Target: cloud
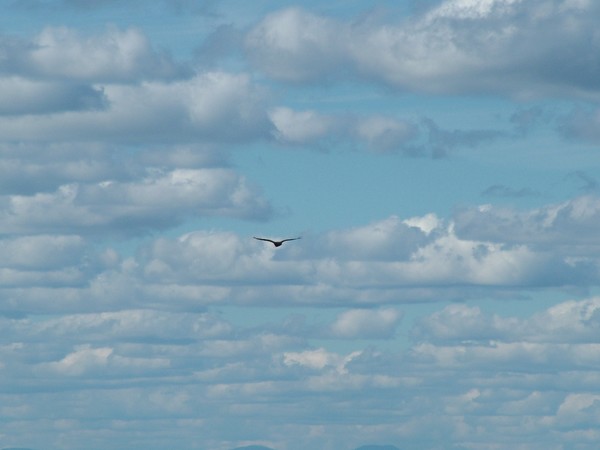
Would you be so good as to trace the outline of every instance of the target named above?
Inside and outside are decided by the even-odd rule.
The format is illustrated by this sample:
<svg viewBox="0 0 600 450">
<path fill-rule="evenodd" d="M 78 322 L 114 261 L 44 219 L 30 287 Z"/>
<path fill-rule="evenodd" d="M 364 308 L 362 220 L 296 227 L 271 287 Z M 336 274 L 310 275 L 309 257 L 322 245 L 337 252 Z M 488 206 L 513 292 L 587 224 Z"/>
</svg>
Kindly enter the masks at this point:
<svg viewBox="0 0 600 450">
<path fill-rule="evenodd" d="M 455 215 L 456 231 L 459 236 L 491 241 L 535 245 L 572 245 L 571 249 L 575 250 L 579 244 L 589 245 L 596 241 L 595 226 L 600 209 L 600 200 L 597 196 L 590 194 L 576 197 L 560 203 L 548 205 L 527 211 L 520 211 L 509 208 L 499 208 L 487 205 L 460 211 Z M 577 253 L 587 253 L 584 248 L 580 248 Z"/>
<path fill-rule="evenodd" d="M 202 298 L 201 292 L 209 286 L 219 289 L 227 285 L 226 294 L 232 303 L 269 305 L 280 304 L 282 297 L 290 304 L 330 304 L 379 305 L 397 302 L 449 298 L 477 296 L 484 290 L 487 296 L 511 292 L 518 286 L 522 288 L 593 286 L 598 283 L 598 260 L 579 246 L 579 238 L 572 237 L 567 229 L 548 235 L 548 239 L 541 248 L 536 241 L 514 242 L 515 236 L 490 239 L 485 222 L 470 231 L 462 228 L 460 234 L 455 231 L 463 222 L 452 223 L 428 216 L 404 220 L 394 217 L 353 229 L 338 230 L 313 236 L 278 250 L 232 233 L 198 231 L 185 234 L 176 239 L 160 238 L 146 245 L 138 254 L 135 273 L 158 298 L 173 288 L 201 299 L 199 304 L 209 304 L 222 296 Z"/>
<path fill-rule="evenodd" d="M 329 134 L 334 124 L 334 119 L 330 117 L 320 114 L 315 111 L 295 111 L 289 108 L 283 107 L 273 109 L 270 113 L 270 119 L 275 126 L 276 130 L 275 137 L 281 141 L 293 144 L 300 143 L 305 143 L 317 140 Z"/>
<path fill-rule="evenodd" d="M 344 42 L 345 30 L 332 20 L 312 14 L 299 8 L 289 8 L 268 15 L 247 34 L 245 41 L 245 45 L 251 59 L 271 76 L 291 82 L 320 81 L 339 70 L 343 65 L 345 56 L 344 51 L 346 46 Z"/>
<path fill-rule="evenodd" d="M 515 188 L 508 186 L 500 184 L 494 184 L 485 189 L 482 193 L 482 195 L 490 197 L 511 198 L 535 197 L 540 195 L 540 193 L 530 188 Z"/>
<path fill-rule="evenodd" d="M 499 223 L 497 209 L 460 212 L 451 222 L 430 215 L 405 219 L 393 216 L 364 226 L 315 234 L 278 250 L 255 241 L 250 237 L 224 231 L 192 231 L 176 237 L 148 238 L 131 257 L 122 256 L 112 248 L 92 251 L 79 236 L 118 236 L 163 229 L 193 217 L 221 216 L 260 220 L 270 211 L 263 199 L 245 185 L 244 179 L 229 169 L 183 169 L 149 172 L 146 178 L 133 182 L 105 182 L 83 185 L 65 185 L 55 192 L 25 196 L 7 195 L 3 232 L 14 235 L 2 241 L 6 249 L 29 246 L 38 258 L 6 258 L 3 275 L 5 295 L 18 295 L 19 302 L 6 302 L 3 313 L 12 314 L 49 308 L 48 298 L 55 299 L 54 309 L 72 312 L 84 312 L 97 307 L 132 308 L 145 304 L 177 311 L 193 310 L 227 301 L 235 305 L 280 305 L 284 298 L 286 305 L 335 305 L 356 308 L 356 312 L 340 317 L 329 324 L 312 330 L 323 338 L 357 335 L 366 338 L 383 338 L 392 335 L 399 318 L 385 309 L 386 305 L 445 299 L 464 300 L 483 296 L 501 299 L 519 289 L 586 289 L 597 285 L 600 262 L 590 246 L 580 245 L 586 228 L 577 221 L 593 221 L 593 199 L 578 198 L 559 207 L 552 205 L 526 212 L 502 211 L 515 215 L 506 225 L 495 230 L 489 223 Z M 29 282 L 38 288 L 26 289 Z M 384 310 L 364 310 L 379 306 Z"/>
<path fill-rule="evenodd" d="M 291 448 L 305 448 L 307 439 L 295 439 L 317 431 L 303 422 L 307 416 L 320 422 L 319 433 L 307 440 L 318 442 L 325 438 L 351 449 L 358 441 L 421 442 L 426 434 L 428 447 L 495 443 L 513 447 L 527 441 L 527 448 L 542 449 L 552 445 L 591 447 L 592 435 L 569 432 L 575 422 L 582 431 L 597 429 L 596 367 L 598 363 L 597 324 L 598 298 L 584 300 L 563 302 L 530 316 L 487 314 L 475 306 L 454 304 L 432 312 L 416 325 L 415 340 L 404 349 L 355 348 L 337 352 L 287 334 L 283 325 L 276 334 L 260 326 L 233 325 L 212 312 L 180 313 L 143 309 L 19 319 L 0 318 L 1 334 L 15 340 L 14 344 L 0 346 L 4 374 L 2 404 L 7 436 L 16 435 L 24 418 L 54 410 L 54 419 L 38 428 L 35 439 L 54 439 L 57 424 L 74 447 L 92 438 L 99 442 L 112 442 L 121 427 L 146 430 L 147 445 L 163 446 L 167 441 L 183 445 L 202 431 L 209 441 L 223 442 L 221 416 L 226 415 L 228 425 L 239 423 L 240 431 L 226 436 L 232 447 L 267 435 L 275 448 L 286 441 Z M 374 321 L 400 314 L 388 308 L 376 310 L 342 310 L 335 323 L 355 324 L 345 330 L 374 330 Z M 88 429 L 78 422 L 93 418 L 110 424 L 108 435 L 103 427 Z M 77 417 L 66 406 L 77 404 Z M 27 397 L 27 410 L 17 406 Z M 355 408 L 348 414 L 348 396 Z M 173 432 L 173 420 L 181 422 Z M 502 424 L 502 436 L 494 431 Z M 33 438 L 27 445 L 38 446 Z M 440 432 L 424 433 L 430 428 Z"/>
<path fill-rule="evenodd" d="M 279 107 L 269 110 L 269 116 L 274 128 L 274 137 L 279 143 L 298 146 L 309 145 L 319 149 L 333 147 L 340 144 L 346 147 L 362 149 L 381 154 L 399 153 L 408 156 L 422 156 L 443 157 L 455 149 L 478 147 L 485 143 L 511 137 L 510 132 L 499 130 L 477 129 L 468 130 L 458 129 L 447 130 L 441 127 L 433 120 L 426 118 L 416 121 L 378 114 L 362 116 L 330 113 L 324 114 L 314 110 L 296 110 L 286 107 Z"/>
<path fill-rule="evenodd" d="M 184 218 L 210 216 L 228 216 L 252 219 L 263 219 L 270 214 L 270 206 L 244 178 L 230 169 L 202 169 L 178 169 L 167 171 L 150 171 L 143 179 L 132 181 L 118 181 L 108 180 L 97 183 L 74 183 L 63 185 L 53 192 L 30 195 L 4 195 L 0 200 L 4 204 L 2 229 L 3 233 L 18 234 L 63 232 L 70 230 L 74 233 L 111 233 L 131 235 L 146 231 L 174 226 L 180 223 Z"/>
<path fill-rule="evenodd" d="M 431 230 L 427 231 L 419 227 L 418 223 L 400 219 L 396 215 L 383 220 L 373 222 L 367 225 L 344 230 L 335 230 L 326 235 L 326 248 L 329 253 L 334 252 L 342 259 L 355 260 L 381 260 L 394 261 L 405 260 L 421 246 L 432 240 L 429 234 Z"/>
<path fill-rule="evenodd" d="M 0 78 L 0 115 L 44 114 L 71 111 L 101 110 L 105 105 L 105 99 L 102 90 L 89 85 L 55 82 L 44 82 L 31 80 L 18 77 Z"/>
<path fill-rule="evenodd" d="M 142 142 L 197 143 L 199 139 L 208 142 L 238 142 L 244 139 L 256 139 L 269 136 L 270 126 L 263 102 L 263 94 L 259 88 L 252 84 L 248 76 L 216 72 L 198 74 L 190 79 L 168 82 L 149 82 L 136 85 L 106 85 L 103 90 L 106 107 L 98 111 L 70 112 L 32 117 L 27 115 L 0 118 L 0 128 L 5 139 L 29 142 L 67 141 L 138 143 Z"/>
<path fill-rule="evenodd" d="M 276 79 L 293 82 L 313 82 L 342 77 L 351 74 L 400 89 L 438 93 L 487 92 L 524 96 L 552 93 L 556 95 L 580 95 L 598 91 L 596 64 L 578 56 L 592 53 L 595 40 L 594 18 L 600 12 L 593 2 L 556 1 L 551 3 L 540 0 L 528 2 L 498 0 L 475 3 L 447 0 L 401 23 L 391 23 L 374 20 L 343 21 L 318 15 L 298 8 L 283 9 L 267 16 L 248 33 L 245 45 L 250 58 L 258 68 Z"/>
<path fill-rule="evenodd" d="M 84 36 L 73 29 L 61 27 L 59 28 L 46 28 L 32 40 L 29 51 L 21 58 L 32 73 L 48 77 L 97 82 L 118 82 L 137 81 L 141 79 L 172 78 L 182 73 L 183 69 L 177 66 L 167 54 L 155 51 L 144 34 L 136 28 L 121 30 L 115 27 L 108 27 L 103 35 Z"/>
<path fill-rule="evenodd" d="M 479 307 L 462 304 L 449 305 L 421 320 L 413 331 L 415 337 L 432 342 L 448 344 L 448 343 L 477 344 L 484 345 L 491 342 L 504 342 L 508 343 L 527 342 L 538 344 L 556 344 L 577 346 L 579 344 L 595 344 L 594 336 L 600 325 L 600 298 L 593 297 L 585 300 L 563 302 L 536 313 L 526 319 L 520 319 L 513 317 L 504 317 L 497 314 L 486 314 Z"/>
<path fill-rule="evenodd" d="M 600 110 L 592 108 L 584 108 L 580 107 L 565 115 L 560 118 L 558 128 L 562 135 L 570 139 L 573 139 L 594 144 L 600 140 L 600 133 L 598 133 L 598 127 L 600 124 Z"/>
<path fill-rule="evenodd" d="M 75 29 L 66 27 L 46 27 L 38 34 L 29 39 L 4 36 L 0 38 L 0 48 L 4 54 L 0 62 L 0 70 L 3 74 L 36 80 L 44 79 L 49 82 L 58 80 L 75 82 L 80 84 L 93 83 L 137 82 L 141 79 L 173 79 L 188 73 L 188 69 L 182 65 L 175 63 L 168 54 L 153 49 L 147 37 L 137 28 L 120 29 L 111 25 L 105 29 L 103 33 L 84 35 Z"/>
<path fill-rule="evenodd" d="M 0 240 L 0 252 L 5 256 L 0 266 L 33 270 L 50 270 L 65 266 L 78 265 L 85 256 L 87 249 L 87 244 L 82 237 L 74 235 L 67 236 L 55 235 L 38 235 L 36 236 L 26 236 L 13 239 L 4 239 Z"/>
<path fill-rule="evenodd" d="M 390 116 L 376 115 L 361 117 L 353 117 L 347 114 L 325 114 L 312 110 L 297 111 L 287 107 L 278 107 L 271 110 L 269 115 L 275 129 L 274 136 L 281 143 L 291 145 L 313 145 L 319 148 L 324 146 L 342 142 L 346 145 L 365 148 L 370 151 L 381 153 L 394 152 L 400 152 L 409 153 L 413 152 L 414 141 L 421 131 L 416 124 Z"/>
<path fill-rule="evenodd" d="M 399 322 L 401 315 L 398 311 L 392 308 L 386 308 L 377 310 L 360 310 L 356 309 L 346 311 L 338 316 L 336 320 L 331 325 L 331 332 L 335 337 L 360 339 L 363 338 L 389 338 L 393 337 L 395 329 Z"/>
</svg>

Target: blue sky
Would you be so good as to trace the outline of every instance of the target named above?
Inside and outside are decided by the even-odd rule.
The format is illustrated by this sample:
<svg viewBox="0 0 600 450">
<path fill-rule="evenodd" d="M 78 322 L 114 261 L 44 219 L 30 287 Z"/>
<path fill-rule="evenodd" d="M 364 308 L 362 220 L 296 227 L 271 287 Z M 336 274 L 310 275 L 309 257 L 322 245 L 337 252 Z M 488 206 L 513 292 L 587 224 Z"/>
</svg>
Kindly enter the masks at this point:
<svg viewBox="0 0 600 450">
<path fill-rule="evenodd" d="M 252 444 L 279 450 L 352 450 L 368 443 L 426 450 L 595 449 L 600 438 L 600 238 L 600 64 L 599 3 L 588 0 L 273 1 L 127 0 L 5 0 L 0 23 L 0 447 L 45 450 L 228 450 Z M 251 239 L 256 236 L 303 237 L 279 248 Z"/>
</svg>

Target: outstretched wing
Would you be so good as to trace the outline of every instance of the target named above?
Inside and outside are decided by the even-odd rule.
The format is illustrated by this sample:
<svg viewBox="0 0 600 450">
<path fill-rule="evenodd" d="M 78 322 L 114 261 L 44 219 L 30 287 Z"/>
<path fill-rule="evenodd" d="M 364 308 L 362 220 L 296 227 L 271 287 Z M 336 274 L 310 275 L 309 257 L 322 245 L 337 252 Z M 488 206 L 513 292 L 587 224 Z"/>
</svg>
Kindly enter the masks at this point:
<svg viewBox="0 0 600 450">
<path fill-rule="evenodd" d="M 295 238 L 291 238 L 285 239 L 281 241 L 282 243 L 285 242 L 290 241 L 297 240 L 301 239 L 301 237 L 297 237 Z"/>
<path fill-rule="evenodd" d="M 253 237 L 254 239 L 264 241 L 270 242 L 274 244 L 276 243 L 276 242 L 270 239 L 257 237 Z"/>
</svg>

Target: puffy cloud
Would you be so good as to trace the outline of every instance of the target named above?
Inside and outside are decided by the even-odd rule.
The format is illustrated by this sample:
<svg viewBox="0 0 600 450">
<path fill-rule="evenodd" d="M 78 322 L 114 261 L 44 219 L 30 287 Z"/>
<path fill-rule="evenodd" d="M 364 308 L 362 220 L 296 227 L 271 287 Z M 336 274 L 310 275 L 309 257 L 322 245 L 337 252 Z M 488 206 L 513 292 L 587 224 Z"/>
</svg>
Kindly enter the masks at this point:
<svg viewBox="0 0 600 450">
<path fill-rule="evenodd" d="M 314 350 L 308 350 L 301 352 L 287 352 L 283 354 L 283 360 L 285 365 L 290 366 L 297 364 L 311 369 L 322 370 L 327 367 L 332 367 L 337 371 L 342 373 L 346 372 L 345 365 L 354 358 L 358 354 L 353 354 L 345 356 L 329 352 L 322 348 Z"/>
<path fill-rule="evenodd" d="M 36 236 L 26 236 L 13 239 L 6 239 L 0 240 L 0 252 L 5 256 L 0 264 L 0 266 L 5 267 L 40 270 L 46 270 L 61 267 L 80 264 L 86 253 L 88 245 L 82 237 L 73 235 L 68 236 L 52 235 L 40 235 Z"/>
<path fill-rule="evenodd" d="M 236 142 L 243 139 L 254 139 L 268 136 L 271 128 L 263 103 L 264 95 L 258 87 L 252 84 L 248 76 L 230 74 L 222 72 L 199 73 L 191 78 L 178 81 L 164 82 L 155 81 L 134 85 L 106 85 L 103 89 L 106 107 L 99 111 L 71 112 L 38 116 L 16 116 L 0 118 L 0 128 L 6 140 L 29 141 L 62 141 L 143 142 L 196 143 L 199 138 L 209 142 Z"/>
<path fill-rule="evenodd" d="M 413 331 L 415 337 L 437 342 L 483 343 L 496 342 L 527 342 L 539 344 L 591 344 L 590 350 L 594 348 L 596 334 L 600 325 L 600 299 L 595 297 L 589 299 L 563 302 L 537 313 L 526 319 L 519 319 L 512 317 L 504 317 L 497 314 L 486 314 L 479 307 L 462 304 L 449 305 L 421 320 Z"/>
<path fill-rule="evenodd" d="M 358 141 L 367 149 L 377 152 L 386 152 L 401 151 L 407 153 L 415 152 L 415 141 L 419 136 L 420 129 L 417 125 L 397 118 L 380 115 L 361 117 L 352 117 L 346 114 L 323 114 L 313 110 L 298 111 L 285 107 L 278 107 L 270 111 L 270 118 L 274 125 L 275 129 L 274 135 L 277 140 L 285 144 L 315 144 L 319 146 L 323 144 L 338 141 L 350 143 L 355 147 Z"/>
<path fill-rule="evenodd" d="M 97 82 L 136 81 L 140 78 L 172 78 L 182 72 L 171 59 L 168 55 L 155 51 L 144 34 L 140 30 L 133 28 L 122 30 L 115 27 L 108 28 L 104 33 L 99 35 L 83 36 L 75 30 L 64 27 L 58 28 L 46 28 L 32 40 L 30 50 L 23 56 L 24 62 L 34 74 L 71 79 Z"/>
<path fill-rule="evenodd" d="M 489 205 L 483 205 L 477 208 L 466 209 L 457 213 L 455 217 L 456 233 L 461 237 L 501 242 L 515 243 L 531 245 L 568 245 L 572 251 L 576 251 L 578 255 L 588 253 L 589 245 L 597 242 L 596 226 L 600 212 L 600 199 L 595 195 L 583 195 L 560 203 L 547 205 L 527 211 L 520 211 L 509 208 L 500 208 Z M 579 243 L 584 245 L 578 248 Z"/>
<path fill-rule="evenodd" d="M 314 111 L 295 111 L 289 108 L 284 107 L 280 107 L 270 111 L 270 118 L 276 128 L 275 137 L 281 141 L 293 144 L 310 142 L 315 140 L 320 139 L 329 134 L 334 123 L 333 118 L 325 116 Z"/>
<path fill-rule="evenodd" d="M 338 70 L 345 57 L 344 51 L 345 47 L 343 30 L 336 22 L 310 13 L 298 8 L 290 8 L 269 15 L 247 34 L 245 44 L 251 58 L 264 70 L 270 75 L 282 79 L 295 82 L 320 80 Z"/>
<path fill-rule="evenodd" d="M 99 109 L 105 107 L 105 99 L 102 90 L 89 85 L 51 81 L 45 82 L 16 77 L 0 78 L 0 115 L 44 114 L 68 111 L 81 111 Z"/>
<path fill-rule="evenodd" d="M 74 232 L 113 232 L 119 234 L 132 234 L 175 225 L 187 217 L 219 215 L 259 219 L 268 216 L 270 209 L 268 203 L 257 194 L 256 190 L 250 187 L 245 179 L 230 169 L 178 169 L 165 172 L 160 171 L 150 172 L 143 180 L 126 182 L 114 181 L 104 181 L 99 183 L 62 185 L 54 192 L 29 195 L 11 195 L 3 197 L 3 233 L 40 233 L 70 230 Z"/>
<path fill-rule="evenodd" d="M 307 304 L 326 302 L 330 304 L 353 302 L 360 305 L 445 298 L 455 298 L 457 289 L 462 297 L 476 295 L 484 288 L 487 295 L 501 295 L 516 288 L 593 286 L 598 283 L 598 261 L 591 255 L 582 255 L 578 240 L 568 243 L 568 235 L 558 234 L 552 242 L 561 242 L 561 246 L 552 251 L 525 243 L 497 241 L 460 235 L 455 232 L 455 225 L 430 216 L 403 220 L 393 217 L 361 227 L 316 235 L 278 250 L 231 233 L 198 231 L 186 234 L 177 239 L 161 238 L 143 248 L 136 261 L 140 276 L 155 285 L 155 295 L 168 287 L 198 289 L 207 285 L 218 286 L 228 283 L 229 300 L 238 303 L 279 304 L 283 297 L 288 303 Z"/>
<path fill-rule="evenodd" d="M 598 285 L 599 262 L 591 250 L 580 245 L 581 236 L 571 235 L 568 226 L 547 235 L 542 242 L 514 242 L 514 234 L 488 236 L 487 221 L 466 231 L 463 221 L 445 221 L 431 215 L 403 220 L 394 216 L 364 226 L 322 233 L 278 249 L 240 235 L 222 231 L 193 231 L 173 238 L 159 237 L 146 241 L 131 258 L 123 258 L 112 250 L 92 252 L 80 237 L 57 237 L 48 233 L 70 230 L 78 235 L 123 235 L 173 226 L 187 218 L 217 215 L 259 219 L 270 212 L 267 203 L 246 187 L 243 179 L 227 168 L 155 171 L 139 182 L 110 182 L 63 186 L 57 192 L 27 196 L 5 196 L 4 232 L 23 236 L 3 243 L 7 249 L 28 248 L 38 256 L 28 259 L 27 252 L 5 259 L 5 294 L 21 300 L 5 303 L 5 313 L 49 308 L 48 298 L 56 299 L 55 307 L 67 311 L 88 311 L 95 306 L 85 299 L 96 299 L 96 306 L 109 302 L 111 310 L 122 301 L 125 309 L 145 303 L 156 305 L 166 303 L 176 311 L 219 303 L 266 305 L 339 305 L 360 307 L 442 299 L 467 299 L 481 296 L 502 298 L 516 289 L 533 289 L 554 287 L 579 289 Z M 313 331 L 322 337 L 352 335 L 351 330 L 366 337 L 391 336 L 398 318 L 388 311 L 358 311 Z M 458 309 L 447 319 L 480 322 L 477 311 Z M 496 318 L 484 327 L 492 337 L 503 333 L 509 325 Z M 25 283 L 34 281 L 39 290 L 28 290 Z M 49 289 L 58 283 L 69 290 Z M 577 218 L 589 217 L 582 208 Z"/>
<path fill-rule="evenodd" d="M 357 123 L 356 134 L 367 143 L 368 147 L 379 152 L 384 152 L 407 148 L 407 146 L 417 135 L 418 130 L 417 126 L 408 122 L 389 117 L 381 116 L 371 116 Z"/>
<path fill-rule="evenodd" d="M 392 338 L 401 316 L 398 310 L 391 308 L 384 308 L 376 310 L 361 310 L 355 309 L 346 311 L 338 316 L 338 317 L 331 325 L 331 331 L 334 336 L 342 338 L 371 338 L 375 337 L 382 338 Z"/>
<path fill-rule="evenodd" d="M 422 330 L 418 342 L 407 344 L 407 349 L 382 350 L 375 348 L 335 351 L 286 334 L 283 326 L 276 335 L 259 326 L 234 325 L 211 313 L 171 313 L 163 311 L 131 310 L 27 319 L 0 319 L 3 338 L 11 337 L 16 343 L 0 345 L 3 376 L 2 412 L 8 437 L 18 433 L 20 422 L 33 414 L 45 414 L 51 406 L 65 436 L 74 446 L 91 437 L 107 443 L 116 437 L 100 428 L 87 429 L 77 422 L 66 428 L 68 421 L 110 416 L 109 430 L 139 428 L 155 440 L 153 445 L 161 446 L 166 442 L 191 442 L 199 429 L 211 439 L 221 440 L 222 415 L 229 425 L 251 421 L 257 438 L 268 435 L 275 442 L 292 442 L 289 436 L 301 436 L 311 431 L 303 422 L 307 416 L 319 422 L 322 436 L 349 447 L 370 437 L 391 442 L 420 440 L 429 427 L 441 431 L 428 434 L 428 446 L 500 444 L 517 448 L 527 441 L 527 448 L 542 449 L 556 444 L 592 448 L 590 433 L 571 434 L 574 423 L 583 431 L 597 429 L 597 402 L 594 389 L 599 379 L 593 372 L 598 360 L 597 334 L 590 333 L 584 338 L 577 330 L 597 309 L 597 299 L 559 303 L 531 317 L 497 317 L 465 305 L 451 305 L 424 318 L 424 323 L 441 322 L 458 313 L 442 334 L 432 326 Z M 364 318 L 391 314 L 391 310 L 350 310 L 340 313 L 338 322 L 364 323 Z M 561 321 L 563 339 L 552 342 L 555 327 L 541 316 L 549 315 Z M 55 436 L 57 421 L 38 428 L 36 436 Z M 479 320 L 503 332 L 493 339 L 475 323 Z M 249 430 L 227 439 L 247 439 Z M 456 327 L 458 340 L 446 332 Z M 348 395 L 355 408 L 348 414 Z M 17 407 L 27 397 L 27 410 Z M 173 434 L 173 420 L 182 421 Z M 284 436 L 276 430 L 285 425 Z M 278 413 L 273 425 L 273 407 Z M 494 432 L 501 425 L 502 436 Z"/>
<path fill-rule="evenodd" d="M 328 233 L 326 237 L 327 248 L 329 252 L 335 251 L 339 258 L 361 260 L 405 260 L 415 251 L 432 239 L 415 223 L 404 221 L 395 215 L 386 219 L 374 222 L 367 225 L 346 230 L 338 230 Z"/>
<path fill-rule="evenodd" d="M 539 0 L 527 2 L 498 0 L 481 2 L 447 0 L 402 23 L 379 23 L 375 20 L 344 22 L 317 15 L 297 8 L 285 9 L 267 16 L 246 36 L 246 48 L 256 65 L 273 77 L 289 81 L 312 81 L 341 76 L 348 72 L 404 89 L 433 92 L 462 92 L 483 91 L 525 95 L 544 93 L 574 94 L 598 91 L 596 64 L 578 56 L 591 53 L 598 40 L 594 25 L 599 10 L 593 2 L 551 1 Z M 566 64 L 556 65 L 559 60 Z"/>
</svg>

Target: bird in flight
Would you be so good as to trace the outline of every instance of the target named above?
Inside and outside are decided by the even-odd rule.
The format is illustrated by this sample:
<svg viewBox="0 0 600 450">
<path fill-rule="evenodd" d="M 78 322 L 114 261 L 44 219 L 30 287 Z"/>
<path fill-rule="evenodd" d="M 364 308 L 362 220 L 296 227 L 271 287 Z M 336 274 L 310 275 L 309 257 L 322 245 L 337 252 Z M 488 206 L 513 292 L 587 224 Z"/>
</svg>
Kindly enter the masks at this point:
<svg viewBox="0 0 600 450">
<path fill-rule="evenodd" d="M 266 238 L 254 237 L 254 239 L 270 242 L 276 247 L 280 247 L 284 242 L 296 240 L 301 239 L 301 237 L 284 239 L 279 241 L 274 240 Z"/>
</svg>

